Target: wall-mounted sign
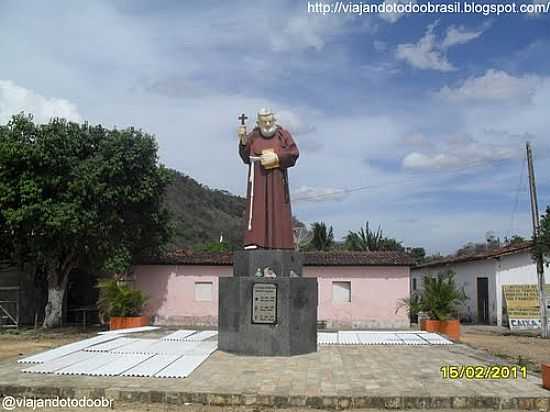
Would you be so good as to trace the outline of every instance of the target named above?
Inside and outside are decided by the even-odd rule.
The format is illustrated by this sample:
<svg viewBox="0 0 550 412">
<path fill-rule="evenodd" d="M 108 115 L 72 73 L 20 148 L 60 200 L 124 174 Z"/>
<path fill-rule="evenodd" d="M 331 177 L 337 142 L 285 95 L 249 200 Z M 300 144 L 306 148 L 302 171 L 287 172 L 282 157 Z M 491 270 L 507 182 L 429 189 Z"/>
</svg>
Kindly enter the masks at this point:
<svg viewBox="0 0 550 412">
<path fill-rule="evenodd" d="M 510 329 L 522 329 L 541 328 L 540 310 L 538 285 L 503 285 L 503 290 L 506 303 L 506 307 Z M 545 295 L 550 297 L 550 285 L 545 285 Z"/>
<path fill-rule="evenodd" d="M 252 323 L 267 324 L 277 324 L 277 285 L 266 283 L 254 283 L 252 291 Z"/>
</svg>

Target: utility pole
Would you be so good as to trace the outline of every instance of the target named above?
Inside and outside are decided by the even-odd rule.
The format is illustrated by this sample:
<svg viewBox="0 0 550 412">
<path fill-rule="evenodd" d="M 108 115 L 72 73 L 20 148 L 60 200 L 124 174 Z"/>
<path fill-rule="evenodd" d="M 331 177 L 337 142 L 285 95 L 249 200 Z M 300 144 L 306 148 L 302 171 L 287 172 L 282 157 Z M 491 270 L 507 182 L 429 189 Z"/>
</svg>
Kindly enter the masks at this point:
<svg viewBox="0 0 550 412">
<path fill-rule="evenodd" d="M 538 241 L 540 231 L 540 227 L 538 205 L 534 170 L 533 163 L 531 146 L 528 141 L 526 144 L 528 168 L 530 192 L 533 233 L 533 239 L 536 245 Z M 541 320 L 541 334 L 543 338 L 550 338 L 548 319 L 544 290 L 545 281 L 544 276 L 544 267 L 543 256 L 537 253 L 536 260 L 539 291 L 539 300 Z"/>
</svg>

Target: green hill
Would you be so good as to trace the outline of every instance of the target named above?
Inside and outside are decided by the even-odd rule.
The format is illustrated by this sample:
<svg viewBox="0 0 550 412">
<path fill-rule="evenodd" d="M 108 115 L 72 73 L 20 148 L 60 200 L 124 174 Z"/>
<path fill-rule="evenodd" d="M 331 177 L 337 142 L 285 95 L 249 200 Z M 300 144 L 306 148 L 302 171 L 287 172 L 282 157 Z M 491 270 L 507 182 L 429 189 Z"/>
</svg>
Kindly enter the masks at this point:
<svg viewBox="0 0 550 412">
<path fill-rule="evenodd" d="M 245 199 L 231 194 L 227 191 L 211 189 L 199 183 L 194 179 L 174 170 L 174 181 L 167 189 L 165 203 L 172 215 L 172 222 L 175 227 L 175 233 L 169 248 L 175 249 L 189 248 L 218 241 L 222 232 L 224 241 L 233 246 L 241 245 L 242 239 L 242 220 L 245 208 Z"/>
</svg>

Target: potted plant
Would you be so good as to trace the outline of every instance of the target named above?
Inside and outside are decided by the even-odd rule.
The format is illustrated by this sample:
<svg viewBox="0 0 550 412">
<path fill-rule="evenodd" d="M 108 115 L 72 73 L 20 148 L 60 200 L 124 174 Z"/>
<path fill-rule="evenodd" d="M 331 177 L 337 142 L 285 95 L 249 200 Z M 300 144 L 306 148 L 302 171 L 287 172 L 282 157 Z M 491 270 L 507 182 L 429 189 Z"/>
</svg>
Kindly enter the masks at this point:
<svg viewBox="0 0 550 412">
<path fill-rule="evenodd" d="M 118 329 L 145 326 L 149 323 L 148 318 L 143 314 L 146 301 L 144 294 L 139 290 L 128 286 L 126 282 L 114 279 L 105 279 L 98 282 L 99 292 L 98 306 L 101 316 L 105 319 L 109 319 L 110 329 Z"/>
<path fill-rule="evenodd" d="M 404 308 L 406 309 L 410 320 L 413 324 L 416 321 L 421 322 L 423 313 L 422 296 L 416 292 L 412 292 L 410 297 L 403 298 L 398 301 L 395 313 Z"/>
<path fill-rule="evenodd" d="M 406 307 L 411 322 L 417 321 L 420 329 L 424 331 L 433 332 L 438 332 L 440 327 L 440 321 L 436 319 L 433 319 L 433 315 L 431 314 L 427 305 L 424 299 L 423 293 L 413 292 L 410 297 L 404 298 L 398 301 L 396 313 L 401 309 Z"/>
<path fill-rule="evenodd" d="M 432 320 L 426 320 L 425 330 L 434 331 L 438 331 L 446 335 L 453 340 L 460 340 L 460 321 L 458 318 L 458 308 L 468 299 L 463 289 L 458 288 L 454 280 L 454 273 L 450 271 L 440 273 L 435 277 L 429 275 L 424 278 L 424 289 L 422 295 L 422 304 L 424 309 L 430 312 Z"/>
</svg>

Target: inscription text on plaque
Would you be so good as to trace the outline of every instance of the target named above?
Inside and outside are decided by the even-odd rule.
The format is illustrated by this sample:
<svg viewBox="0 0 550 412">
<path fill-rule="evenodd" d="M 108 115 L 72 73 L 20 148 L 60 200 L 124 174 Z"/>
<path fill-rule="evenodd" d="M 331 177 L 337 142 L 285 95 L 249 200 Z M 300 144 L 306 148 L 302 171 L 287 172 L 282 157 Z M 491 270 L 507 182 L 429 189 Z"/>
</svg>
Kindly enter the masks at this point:
<svg viewBox="0 0 550 412">
<path fill-rule="evenodd" d="M 256 283 L 253 285 L 252 302 L 252 323 L 271 324 L 277 324 L 277 285 L 266 283 Z"/>
</svg>

